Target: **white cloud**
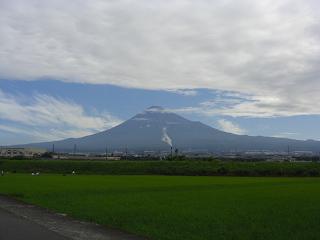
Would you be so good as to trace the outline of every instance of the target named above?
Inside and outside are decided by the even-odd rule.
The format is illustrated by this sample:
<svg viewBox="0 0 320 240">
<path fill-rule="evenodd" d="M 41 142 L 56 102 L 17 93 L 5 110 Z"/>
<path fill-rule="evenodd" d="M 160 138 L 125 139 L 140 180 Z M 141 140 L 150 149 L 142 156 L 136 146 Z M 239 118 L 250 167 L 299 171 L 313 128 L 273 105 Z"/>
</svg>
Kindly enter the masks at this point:
<svg viewBox="0 0 320 240">
<path fill-rule="evenodd" d="M 12 133 L 21 134 L 21 133 L 29 135 L 30 133 L 30 131 L 25 131 L 22 129 L 18 127 L 14 127 L 6 125 L 0 124 L 0 130 Z"/>
<path fill-rule="evenodd" d="M 93 130 L 79 129 L 78 128 L 72 129 L 59 129 L 55 128 L 47 129 L 44 130 L 40 128 L 35 128 L 28 126 L 21 125 L 13 126 L 8 125 L 0 124 L 0 130 L 3 131 L 15 134 L 17 134 L 20 136 L 28 136 L 29 141 L 25 143 L 35 142 L 46 141 L 63 139 L 71 137 L 80 137 L 95 133 L 91 131 Z M 8 144 L 8 141 L 4 141 L 5 144 Z M 18 142 L 16 142 L 11 143 L 14 144 Z M 0 139 L 3 140 L 5 139 Z M 19 142 L 22 143 L 24 142 Z"/>
<path fill-rule="evenodd" d="M 241 127 L 234 123 L 225 119 L 219 119 L 218 122 L 219 128 L 224 131 L 236 134 L 245 134 L 246 132 L 246 130 L 241 128 Z"/>
<path fill-rule="evenodd" d="M 136 117 L 131 120 L 138 121 L 148 121 L 149 119 L 148 118 Z"/>
<path fill-rule="evenodd" d="M 168 91 L 174 93 L 185 96 L 195 96 L 199 93 L 195 90 L 187 89 L 168 89 Z"/>
<path fill-rule="evenodd" d="M 32 97 L 32 101 L 27 103 L 23 101 L 23 98 L 18 96 L 6 94 L 0 91 L 0 119 L 8 122 L 11 124 L 1 124 L 0 127 L 1 130 L 13 133 L 18 133 L 33 136 L 35 140 L 55 140 L 70 137 L 79 137 L 87 135 L 107 129 L 121 123 L 119 119 L 107 113 L 101 113 L 89 115 L 83 108 L 83 107 L 75 103 L 61 99 L 58 99 L 51 96 L 38 94 Z"/>
<path fill-rule="evenodd" d="M 316 102 L 310 103 L 311 99 L 306 96 L 303 98 L 290 98 L 285 100 L 275 96 L 250 95 L 237 93 L 233 94 L 221 92 L 218 96 L 210 100 L 203 102 L 196 106 L 167 110 L 179 113 L 194 113 L 207 116 L 224 115 L 224 116 L 241 117 L 263 118 L 278 117 L 284 117 L 300 115 L 320 115 L 320 102 Z"/>
<path fill-rule="evenodd" d="M 213 1 L 201 0 L 197 1 L 185 0 L 162 1 L 150 0 L 133 1 L 125 0 L 111 1 L 97 0 L 53 1 L 31 0 L 1 0 L 0 5 L 0 76 L 4 78 L 27 80 L 46 78 L 53 78 L 71 82 L 105 83 L 131 87 L 154 89 L 182 89 L 205 88 L 233 91 L 252 95 L 254 102 L 245 102 L 223 111 L 225 115 L 271 116 L 280 115 L 319 114 L 319 107 L 313 105 L 320 102 L 320 84 L 318 71 L 320 67 L 319 2 L 315 0 L 273 0 Z"/>
<path fill-rule="evenodd" d="M 300 135 L 298 133 L 294 132 L 281 132 L 281 133 L 273 135 L 272 137 L 285 138 L 293 138 L 298 139 L 296 138 Z M 303 140 L 305 140 L 304 138 Z"/>
</svg>

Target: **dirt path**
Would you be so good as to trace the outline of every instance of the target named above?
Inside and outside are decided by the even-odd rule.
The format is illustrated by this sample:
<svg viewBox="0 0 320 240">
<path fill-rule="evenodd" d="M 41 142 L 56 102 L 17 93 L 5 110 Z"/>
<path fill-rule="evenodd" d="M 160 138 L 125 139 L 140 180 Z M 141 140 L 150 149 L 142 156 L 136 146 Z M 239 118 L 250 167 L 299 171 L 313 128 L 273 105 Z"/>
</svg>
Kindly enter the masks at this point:
<svg viewBox="0 0 320 240">
<path fill-rule="evenodd" d="M 146 238 L 138 237 L 118 230 L 110 229 L 91 223 L 78 221 L 62 214 L 54 213 L 48 210 L 21 202 L 5 196 L 0 196 L 0 223 L 2 227 L 0 227 L 0 240 L 13 239 L 11 240 L 29 239 L 38 240 L 36 239 L 57 240 L 65 240 L 69 239 L 76 240 L 142 240 Z M 39 235 L 39 238 L 35 237 L 37 235 L 31 235 L 28 238 L 25 234 L 22 238 L 7 237 L 9 232 L 14 232 L 14 229 L 18 229 L 21 228 L 20 232 L 24 232 L 30 234 L 49 234 L 47 235 Z"/>
</svg>

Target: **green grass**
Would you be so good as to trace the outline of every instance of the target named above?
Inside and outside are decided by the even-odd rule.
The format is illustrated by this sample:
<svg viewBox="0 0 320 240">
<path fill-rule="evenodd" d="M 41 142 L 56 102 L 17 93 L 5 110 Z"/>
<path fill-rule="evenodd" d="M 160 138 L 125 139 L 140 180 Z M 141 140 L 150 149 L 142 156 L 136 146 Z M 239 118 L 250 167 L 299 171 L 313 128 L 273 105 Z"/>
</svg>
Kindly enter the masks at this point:
<svg viewBox="0 0 320 240">
<path fill-rule="evenodd" d="M 0 160 L 0 170 L 22 173 L 30 173 L 33 171 L 39 171 L 43 173 L 71 173 L 74 169 L 77 173 L 86 174 L 100 174 L 135 175 L 167 175 L 208 176 L 320 176 L 320 163 L 314 162 L 303 163 L 285 162 L 237 162 L 213 161 L 200 161 L 196 160 L 178 161 L 99 161 L 53 160 Z"/>
<path fill-rule="evenodd" d="M 154 176 L 114 176 L 80 175 L 76 176 L 46 175 L 34 176 L 19 174 L 11 174 L 0 178 L 0 193 L 12 195 L 22 200 L 68 214 L 74 217 L 118 228 L 154 239 L 184 240 L 225 239 L 319 239 L 320 233 L 320 178 L 283 178 L 227 177 Z"/>
</svg>

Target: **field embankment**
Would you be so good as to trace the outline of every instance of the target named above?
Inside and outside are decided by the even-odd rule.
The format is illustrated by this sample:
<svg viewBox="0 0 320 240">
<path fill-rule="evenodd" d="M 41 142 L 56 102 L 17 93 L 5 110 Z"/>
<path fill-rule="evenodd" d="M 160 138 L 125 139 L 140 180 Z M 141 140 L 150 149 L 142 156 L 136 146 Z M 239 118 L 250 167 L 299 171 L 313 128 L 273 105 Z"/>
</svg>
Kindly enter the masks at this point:
<svg viewBox="0 0 320 240">
<path fill-rule="evenodd" d="M 80 174 L 101 174 L 124 175 L 175 175 L 198 176 L 320 176 L 320 163 L 306 162 L 302 163 L 290 162 L 235 162 L 211 161 L 197 161 L 193 160 L 183 161 L 87 161 L 65 160 L 0 160 L 0 170 L 19 173 L 24 173 L 39 172 L 46 173 L 67 174 L 73 171 Z"/>
</svg>

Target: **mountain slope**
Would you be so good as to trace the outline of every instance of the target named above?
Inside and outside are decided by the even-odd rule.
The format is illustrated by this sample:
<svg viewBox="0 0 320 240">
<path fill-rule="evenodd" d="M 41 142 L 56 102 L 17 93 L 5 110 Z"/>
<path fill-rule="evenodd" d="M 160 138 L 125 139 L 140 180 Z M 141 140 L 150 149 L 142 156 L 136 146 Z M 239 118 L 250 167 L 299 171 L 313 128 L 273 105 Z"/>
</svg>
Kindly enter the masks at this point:
<svg viewBox="0 0 320 240">
<path fill-rule="evenodd" d="M 280 138 L 239 135 L 224 132 L 213 128 L 201 123 L 188 120 L 174 113 L 164 111 L 161 107 L 150 107 L 150 108 L 117 126 L 111 129 L 98 133 L 80 138 L 72 138 L 59 141 L 23 145 L 51 149 L 53 144 L 55 144 L 55 149 L 59 151 L 72 151 L 76 143 L 78 151 L 85 152 L 104 151 L 106 147 L 113 150 L 122 150 L 127 147 L 130 150 L 136 151 L 151 150 L 166 150 L 170 149 L 170 141 L 176 147 L 182 150 L 206 150 L 214 152 L 219 152 L 236 150 L 238 151 L 259 150 L 286 151 L 289 145 L 291 150 L 320 152 L 320 142 L 311 140 L 307 141 L 303 141 Z"/>
</svg>

